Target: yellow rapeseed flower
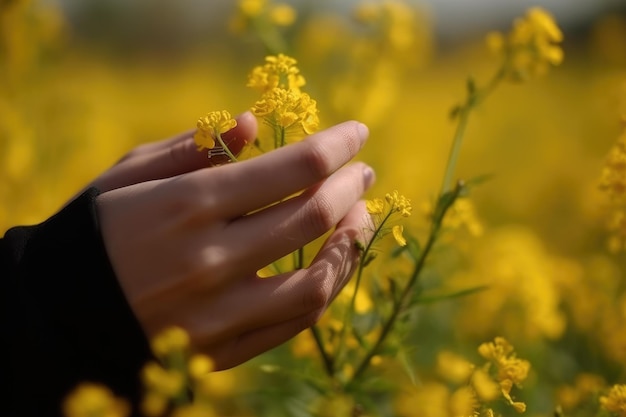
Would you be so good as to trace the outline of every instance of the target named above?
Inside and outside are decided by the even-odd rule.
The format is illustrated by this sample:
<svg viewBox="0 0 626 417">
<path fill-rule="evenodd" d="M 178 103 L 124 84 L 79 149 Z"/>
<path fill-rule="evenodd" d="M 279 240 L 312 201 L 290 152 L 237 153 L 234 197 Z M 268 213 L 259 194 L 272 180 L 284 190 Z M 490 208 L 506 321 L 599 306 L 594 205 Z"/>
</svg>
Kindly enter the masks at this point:
<svg viewBox="0 0 626 417">
<path fill-rule="evenodd" d="M 366 208 L 369 214 L 372 215 L 379 215 L 383 213 L 384 207 L 384 202 L 381 198 L 377 198 L 370 200 L 366 200 Z"/>
<path fill-rule="evenodd" d="M 251 110 L 255 116 L 263 118 L 270 126 L 281 128 L 286 130 L 300 127 L 304 133 L 310 134 L 316 131 L 319 127 L 319 119 L 316 101 L 311 98 L 308 94 L 300 92 L 297 90 L 288 90 L 276 87 L 265 94 L 254 104 Z"/>
<path fill-rule="evenodd" d="M 197 122 L 197 130 L 194 135 L 194 140 L 199 150 L 206 149 L 210 149 L 216 147 L 216 139 L 222 134 L 234 128 L 237 124 L 236 120 L 232 118 L 231 114 L 227 110 L 209 112 L 206 116 L 200 118 Z"/>
<path fill-rule="evenodd" d="M 65 400 L 63 405 L 63 409 L 65 417 L 127 417 L 130 413 L 130 408 L 127 402 L 114 396 L 114 394 L 107 388 L 99 384 L 83 383 L 73 390 Z"/>
<path fill-rule="evenodd" d="M 291 26 L 295 22 L 297 14 L 294 8 L 289 5 L 285 4 L 278 4 L 271 8 L 269 13 L 271 22 L 278 26 Z"/>
<path fill-rule="evenodd" d="M 214 364 L 213 360 L 209 357 L 201 354 L 197 354 L 192 356 L 189 360 L 188 364 L 188 368 L 189 374 L 192 378 L 199 379 L 203 377 L 214 369 Z"/>
<path fill-rule="evenodd" d="M 402 225 L 394 225 L 392 228 L 392 234 L 399 246 L 406 246 L 407 242 L 403 235 L 403 230 L 404 230 Z"/>
<path fill-rule="evenodd" d="M 494 341 L 481 344 L 478 349 L 479 354 L 496 367 L 496 374 L 495 379 L 499 383 L 502 395 L 513 408 L 518 412 L 524 412 L 526 408 L 525 403 L 514 401 L 511 395 L 511 390 L 513 386 L 518 386 L 527 378 L 530 367 L 530 362 L 516 357 L 513 346 L 505 339 L 501 337 L 496 337 Z"/>
<path fill-rule="evenodd" d="M 600 182 L 600 188 L 608 194 L 611 199 L 618 201 L 626 201 L 626 130 L 611 149 L 606 158 Z"/>
<path fill-rule="evenodd" d="M 277 88 L 290 91 L 299 92 L 301 87 L 305 85 L 305 78 L 301 75 L 295 58 L 282 54 L 270 55 L 265 58 L 265 64 L 254 67 L 248 77 L 248 81 L 247 86 L 252 88 L 264 94 L 272 91 Z"/>
<path fill-rule="evenodd" d="M 604 396 L 600 397 L 600 402 L 601 408 L 619 417 L 626 417 L 626 385 L 622 384 L 618 384 L 613 386 L 612 386 L 608 394 Z"/>
<path fill-rule="evenodd" d="M 412 209 L 411 200 L 400 194 L 395 190 L 391 193 L 387 193 L 385 196 L 387 203 L 392 207 L 392 211 L 398 212 L 404 217 L 410 216 Z"/>
<path fill-rule="evenodd" d="M 238 8 L 240 12 L 249 17 L 256 17 L 261 13 L 267 2 L 266 0 L 240 0 L 238 3 Z"/>
<path fill-rule="evenodd" d="M 492 32 L 487 35 L 487 44 L 489 48 L 498 53 L 502 53 L 505 58 L 505 70 L 507 78 L 517 81 L 523 80 L 546 73 L 549 67 L 559 65 L 563 60 L 563 51 L 559 44 L 563 39 L 563 34 L 550 13 L 539 7 L 533 7 L 527 11 L 525 16 L 514 21 L 512 30 L 506 35 L 499 32 Z"/>
<path fill-rule="evenodd" d="M 169 398 L 173 398 L 179 394 L 184 387 L 184 377 L 179 371 L 173 370 L 169 370 L 164 368 L 156 362 L 150 361 L 143 367 L 141 376 L 144 385 L 148 390 L 150 392 L 155 392 Z"/>
<path fill-rule="evenodd" d="M 176 352 L 182 352 L 188 348 L 190 340 L 187 331 L 182 328 L 176 326 L 172 326 L 163 330 L 152 339 L 151 346 L 154 352 L 158 357 L 162 358 Z"/>
</svg>

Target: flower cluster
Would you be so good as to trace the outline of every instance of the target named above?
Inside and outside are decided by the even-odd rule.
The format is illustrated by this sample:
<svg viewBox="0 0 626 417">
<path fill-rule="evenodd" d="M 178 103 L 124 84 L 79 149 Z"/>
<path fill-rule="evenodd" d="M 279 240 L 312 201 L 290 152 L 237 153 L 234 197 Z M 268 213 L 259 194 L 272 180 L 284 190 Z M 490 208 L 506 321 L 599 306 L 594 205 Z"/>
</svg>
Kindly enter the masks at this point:
<svg viewBox="0 0 626 417">
<path fill-rule="evenodd" d="M 511 31 L 506 35 L 499 32 L 491 32 L 487 38 L 488 45 L 495 52 L 504 54 L 507 65 L 505 69 L 506 77 L 515 81 L 522 81 L 537 75 L 545 74 L 551 65 L 559 65 L 563 59 L 563 52 L 559 44 L 563 39 L 562 33 L 550 13 L 539 7 L 532 7 L 524 17 L 515 20 Z"/>
<path fill-rule="evenodd" d="M 216 139 L 220 138 L 222 133 L 225 133 L 236 126 L 237 122 L 233 119 L 228 111 L 212 111 L 205 116 L 199 119 L 197 123 L 197 130 L 194 135 L 194 139 L 199 149 L 210 149 L 216 147 Z"/>
<path fill-rule="evenodd" d="M 500 387 L 502 395 L 505 399 L 516 411 L 521 412 L 526 411 L 526 403 L 514 401 L 511 395 L 511 389 L 515 386 L 519 386 L 527 378 L 530 367 L 530 362 L 516 357 L 513 346 L 505 339 L 501 337 L 496 337 L 494 342 L 483 343 L 478 350 L 480 355 L 489 361 L 489 365 L 495 366 L 495 379 L 498 383 Z"/>
<path fill-rule="evenodd" d="M 111 390 L 102 385 L 91 383 L 82 383 L 68 395 L 63 404 L 63 412 L 65 417 L 126 417 L 130 415 L 130 406 L 128 402 L 115 396 Z"/>
<path fill-rule="evenodd" d="M 263 120 L 274 131 L 274 148 L 285 146 L 289 134 L 299 135 L 312 133 L 318 129 L 319 123 L 317 104 L 308 94 L 301 91 L 306 82 L 296 65 L 297 61 L 293 58 L 283 54 L 266 57 L 265 64 L 253 68 L 248 78 L 248 86 L 260 92 L 261 96 L 251 108 L 252 113 Z"/>
<path fill-rule="evenodd" d="M 600 180 L 599 188 L 606 193 L 612 203 L 613 211 L 610 216 L 607 226 L 610 233 L 608 243 L 608 247 L 611 252 L 618 252 L 626 249 L 626 118 L 624 122 L 625 127 L 621 135 L 611 149 L 606 157 Z"/>
<path fill-rule="evenodd" d="M 601 408 L 609 412 L 618 417 L 626 417 L 626 385 L 622 384 L 619 384 L 612 386 L 608 394 L 604 396 L 600 397 L 600 402 Z"/>
<path fill-rule="evenodd" d="M 209 374 L 214 368 L 213 362 L 208 356 L 201 354 L 189 354 L 189 336 L 184 329 L 177 327 L 169 327 L 153 338 L 151 345 L 153 351 L 159 361 L 149 361 L 142 370 L 142 380 L 145 390 L 142 406 L 142 412 L 146 417 L 161 416 L 173 404 L 178 407 L 171 416 L 201 415 L 209 417 L 214 415 L 213 410 L 208 400 L 206 389 Z"/>
<path fill-rule="evenodd" d="M 397 243 L 401 246 L 405 246 L 407 243 L 403 235 L 403 226 L 398 224 L 394 225 L 390 229 L 386 226 L 394 214 L 398 214 L 403 217 L 409 217 L 412 210 L 411 201 L 407 198 L 395 190 L 391 193 L 387 193 L 384 200 L 380 198 L 371 199 L 366 201 L 366 207 L 368 212 L 372 218 L 375 229 L 374 239 L 380 238 L 391 232 Z"/>
<path fill-rule="evenodd" d="M 273 3 L 267 0 L 240 0 L 237 4 L 237 11 L 230 22 L 230 29 L 236 33 L 243 33 L 251 29 L 259 31 L 266 31 L 276 26 L 281 27 L 286 27 L 291 25 L 295 22 L 297 14 L 294 8 L 285 3 Z"/>
<path fill-rule="evenodd" d="M 626 127 L 622 134 L 607 155 L 602 173 L 600 184 L 600 188 L 605 191 L 612 200 L 616 202 L 622 202 L 626 203 Z"/>
</svg>

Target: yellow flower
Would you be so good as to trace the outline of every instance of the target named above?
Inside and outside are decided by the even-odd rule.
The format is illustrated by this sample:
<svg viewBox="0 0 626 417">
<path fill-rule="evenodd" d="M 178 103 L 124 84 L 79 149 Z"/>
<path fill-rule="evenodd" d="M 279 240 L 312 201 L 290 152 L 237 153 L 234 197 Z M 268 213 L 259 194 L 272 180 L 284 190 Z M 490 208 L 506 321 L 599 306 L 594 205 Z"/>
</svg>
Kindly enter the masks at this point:
<svg viewBox="0 0 626 417">
<path fill-rule="evenodd" d="M 462 357 L 449 351 L 439 351 L 437 355 L 437 370 L 438 374 L 448 381 L 457 384 L 461 384 L 466 382 L 472 373 L 474 365 L 472 364 Z"/>
<path fill-rule="evenodd" d="M 308 94 L 293 90 L 286 90 L 282 88 L 274 88 L 265 94 L 254 105 L 251 110 L 255 116 L 264 118 L 267 123 L 273 127 L 279 127 L 285 130 L 299 126 L 305 134 L 310 134 L 317 130 L 319 126 L 319 119 L 316 101 L 310 98 Z"/>
<path fill-rule="evenodd" d="M 600 183 L 600 189 L 606 192 L 610 198 L 619 201 L 626 200 L 626 133 L 625 131 L 608 153 L 606 158 Z"/>
<path fill-rule="evenodd" d="M 155 362 L 149 362 L 142 368 L 142 381 L 149 392 L 155 392 L 169 398 L 173 398 L 180 393 L 184 386 L 184 378 L 182 374 L 175 370 L 167 370 Z"/>
<path fill-rule="evenodd" d="M 189 361 L 188 366 L 189 375 L 193 378 L 198 379 L 203 377 L 214 369 L 214 364 L 213 360 L 209 357 L 205 355 L 200 354 L 196 354 L 191 357 Z"/>
<path fill-rule="evenodd" d="M 296 18 L 296 12 L 294 8 L 286 4 L 279 4 L 270 9 L 270 18 L 271 22 L 278 26 L 290 26 L 295 22 Z"/>
<path fill-rule="evenodd" d="M 129 415 L 130 409 L 126 401 L 116 398 L 108 388 L 97 384 L 87 383 L 83 383 L 73 390 L 65 400 L 63 405 L 64 415 L 68 417 L 124 417 Z"/>
<path fill-rule="evenodd" d="M 398 212 L 403 216 L 406 217 L 410 216 L 412 210 L 411 201 L 404 196 L 399 194 L 395 189 L 392 193 L 387 193 L 385 196 L 386 201 L 391 205 L 393 211 Z"/>
<path fill-rule="evenodd" d="M 267 2 L 266 0 L 240 0 L 238 4 L 238 9 L 245 15 L 249 17 L 255 17 L 259 15 L 262 11 L 264 7 Z"/>
<path fill-rule="evenodd" d="M 168 328 L 167 328 L 154 337 L 151 342 L 151 346 L 154 352 L 158 357 L 162 358 L 176 352 L 181 352 L 188 348 L 189 344 L 189 335 L 185 330 L 179 327 L 173 326 Z"/>
<path fill-rule="evenodd" d="M 601 408 L 614 414 L 619 417 L 626 417 L 626 385 L 622 384 L 619 384 L 612 386 L 608 394 L 608 395 L 600 397 L 600 402 Z"/>
<path fill-rule="evenodd" d="M 498 397 L 501 391 L 499 384 L 494 381 L 489 375 L 488 373 L 481 369 L 477 369 L 472 375 L 472 380 L 471 378 L 472 385 L 478 396 L 482 401 L 488 402 L 493 400 Z"/>
<path fill-rule="evenodd" d="M 505 339 L 501 337 L 496 337 L 494 342 L 490 342 L 481 344 L 478 349 L 479 354 L 496 367 L 496 381 L 499 383 L 502 395 L 513 408 L 518 412 L 524 412 L 526 408 L 525 403 L 514 401 L 510 394 L 511 390 L 514 385 L 520 385 L 527 377 L 530 367 L 530 362 L 517 358 L 515 354 L 513 346 Z"/>
<path fill-rule="evenodd" d="M 198 148 L 198 150 L 214 148 L 216 144 L 215 141 L 219 135 L 228 131 L 235 127 L 237 124 L 236 120 L 232 118 L 230 113 L 224 110 L 222 111 L 214 111 L 210 112 L 205 116 L 199 119 L 197 123 L 197 130 L 194 135 L 194 140 Z"/>
<path fill-rule="evenodd" d="M 368 200 L 366 202 L 366 208 L 369 214 L 374 215 L 379 215 L 383 213 L 384 208 L 384 204 L 383 200 L 379 198 L 374 198 L 376 199 Z"/>
<path fill-rule="evenodd" d="M 266 56 L 264 65 L 254 67 L 248 78 L 247 86 L 259 91 L 263 94 L 267 93 L 277 88 L 299 92 L 301 87 L 306 83 L 305 79 L 300 73 L 296 59 L 283 54 Z"/>
<path fill-rule="evenodd" d="M 550 13 L 539 7 L 533 7 L 527 11 L 525 16 L 514 21 L 512 30 L 506 35 L 498 32 L 492 32 L 488 34 L 486 39 L 488 47 L 495 52 L 503 54 L 506 60 L 505 75 L 509 78 L 516 81 L 524 80 L 533 76 L 545 74 L 550 65 L 557 66 L 563 61 L 563 49 L 558 45 L 563 39 L 563 34 Z"/>
<path fill-rule="evenodd" d="M 392 228 L 392 234 L 399 246 L 406 246 L 407 243 L 405 238 L 403 236 L 403 226 L 401 225 L 394 225 Z"/>
</svg>

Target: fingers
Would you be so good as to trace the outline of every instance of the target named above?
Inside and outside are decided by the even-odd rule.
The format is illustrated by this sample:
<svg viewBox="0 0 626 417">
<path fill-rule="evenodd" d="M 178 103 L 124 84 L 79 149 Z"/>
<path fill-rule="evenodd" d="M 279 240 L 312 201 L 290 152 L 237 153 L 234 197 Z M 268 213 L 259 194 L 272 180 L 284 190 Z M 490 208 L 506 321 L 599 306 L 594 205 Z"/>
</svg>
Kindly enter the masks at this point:
<svg viewBox="0 0 626 417">
<path fill-rule="evenodd" d="M 329 304 L 347 283 L 358 265 L 360 253 L 356 247 L 356 240 L 366 245 L 372 237 L 371 220 L 365 208 L 365 204 L 361 201 L 353 207 L 343 220 L 339 223 L 336 230 L 326 241 L 309 268 L 271 278 L 258 279 L 253 291 L 249 292 L 248 299 L 241 299 L 247 307 L 239 310 L 248 314 L 240 319 L 250 327 L 239 335 L 222 344 L 213 344 L 209 350 L 220 369 L 234 366 L 283 343 L 314 324 L 321 316 Z"/>
<path fill-rule="evenodd" d="M 208 158 L 206 151 L 199 152 L 193 140 L 194 129 L 167 140 L 141 146 L 132 151 L 115 166 L 98 178 L 93 184 L 103 192 L 137 183 L 158 179 L 168 178 L 188 172 L 207 167 L 218 160 Z M 237 117 L 238 125 L 222 136 L 224 140 L 234 154 L 238 154 L 246 144 L 254 140 L 257 130 L 256 119 L 249 111 Z"/>
<path fill-rule="evenodd" d="M 353 158 L 363 145 L 368 135 L 367 127 L 356 121 L 343 123 L 317 133 L 300 142 L 279 149 L 250 160 L 224 166 L 208 175 L 206 170 L 197 171 L 186 177 L 185 181 L 191 189 L 183 191 L 189 195 L 199 193 L 204 197 L 205 212 L 215 218 L 235 218 L 281 200 L 318 182 L 327 177 Z M 182 185 L 177 182 L 176 187 Z"/>
<path fill-rule="evenodd" d="M 373 169 L 362 163 L 355 163 L 336 172 L 321 184 L 296 197 L 258 212 L 241 218 L 229 224 L 223 232 L 234 246 L 228 250 L 233 258 L 232 265 L 241 270 L 231 271 L 235 275 L 253 273 L 265 265 L 298 249 L 325 233 L 338 223 L 362 197 L 363 193 L 371 186 L 374 180 Z"/>
</svg>

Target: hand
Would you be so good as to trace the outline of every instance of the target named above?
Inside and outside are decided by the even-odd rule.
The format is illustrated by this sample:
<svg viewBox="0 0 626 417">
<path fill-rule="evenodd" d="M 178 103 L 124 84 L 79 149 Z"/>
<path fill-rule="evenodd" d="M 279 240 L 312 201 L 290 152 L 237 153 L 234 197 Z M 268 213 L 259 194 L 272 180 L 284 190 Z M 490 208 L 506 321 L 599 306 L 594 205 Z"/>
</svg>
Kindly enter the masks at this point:
<svg viewBox="0 0 626 417">
<path fill-rule="evenodd" d="M 120 188 L 115 187 L 98 197 L 97 205 L 105 245 L 114 269 L 127 298 L 149 338 L 167 326 L 176 324 L 190 332 L 193 348 L 211 356 L 219 369 L 232 367 L 282 343 L 316 322 L 328 305 L 350 278 L 358 262 L 359 253 L 355 246 L 356 239 L 364 243 L 369 239 L 370 221 L 361 197 L 374 180 L 373 170 L 361 162 L 343 166 L 354 157 L 366 139 L 368 129 L 356 122 L 346 122 L 311 136 L 302 141 L 246 161 L 175 175 L 181 170 L 174 165 L 152 176 L 161 178 Z M 334 227 L 335 228 L 307 268 L 266 278 L 256 276 L 259 269 L 307 244 Z M 142 164 L 159 164 L 171 154 L 161 148 Z M 101 179 L 101 183 L 119 185 L 111 176 Z M 172 176 L 160 175 L 167 170 Z M 297 197 L 287 198 L 301 191 Z"/>
</svg>

